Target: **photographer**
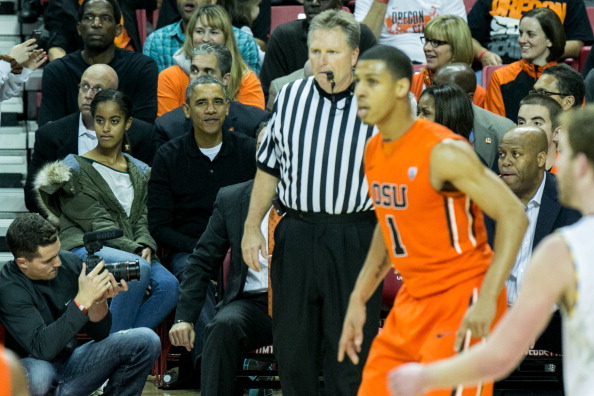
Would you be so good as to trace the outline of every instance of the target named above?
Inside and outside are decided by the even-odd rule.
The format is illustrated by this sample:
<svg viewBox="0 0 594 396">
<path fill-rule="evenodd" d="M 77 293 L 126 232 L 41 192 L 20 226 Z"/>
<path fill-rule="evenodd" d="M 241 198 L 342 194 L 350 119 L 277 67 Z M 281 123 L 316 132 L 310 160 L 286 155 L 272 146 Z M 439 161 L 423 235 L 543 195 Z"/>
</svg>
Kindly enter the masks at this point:
<svg viewBox="0 0 594 396">
<path fill-rule="evenodd" d="M 129 288 L 124 280 L 118 286 L 112 274 L 104 271 L 102 262 L 87 274 L 85 265 L 72 253 L 60 250 L 61 245 L 56 228 L 38 214 L 25 214 L 16 218 L 8 228 L 6 239 L 14 258 L 0 270 L 0 320 L 7 330 L 6 345 L 23 357 L 21 362 L 27 373 L 30 390 L 33 395 L 68 394 L 84 395 L 93 392 L 109 379 L 103 395 L 140 395 L 152 365 L 159 354 L 160 346 L 159 338 L 152 330 L 141 328 L 109 335 L 111 318 L 106 300 Z M 84 331 L 93 340 L 77 348 L 75 335 Z"/>
</svg>

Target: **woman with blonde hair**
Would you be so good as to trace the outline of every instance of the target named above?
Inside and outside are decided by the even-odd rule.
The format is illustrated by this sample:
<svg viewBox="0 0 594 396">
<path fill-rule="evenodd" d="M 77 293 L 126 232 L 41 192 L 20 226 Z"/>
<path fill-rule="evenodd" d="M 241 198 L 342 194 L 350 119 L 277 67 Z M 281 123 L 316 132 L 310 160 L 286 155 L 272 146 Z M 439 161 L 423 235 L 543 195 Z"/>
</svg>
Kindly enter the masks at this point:
<svg viewBox="0 0 594 396">
<path fill-rule="evenodd" d="M 232 62 L 230 80 L 227 85 L 227 93 L 229 98 L 244 104 L 258 107 L 264 109 L 264 94 L 257 75 L 247 65 L 238 49 L 233 28 L 229 16 L 222 6 L 207 4 L 198 7 L 188 23 L 184 45 L 174 55 L 174 59 L 178 64 L 164 70 L 159 74 L 158 83 L 158 116 L 159 116 L 180 106 L 185 102 L 185 90 L 189 82 L 189 75 L 191 63 L 191 54 L 194 47 L 207 42 L 224 45 L 228 48 L 232 55 Z M 257 45 L 254 41 L 254 49 L 258 60 Z"/>
<path fill-rule="evenodd" d="M 426 59 L 426 64 L 422 71 L 414 75 L 411 85 L 411 91 L 418 101 L 423 90 L 433 84 L 433 76 L 440 68 L 448 64 L 461 62 L 472 65 L 473 57 L 472 38 L 471 33 L 466 22 L 458 16 L 450 15 L 444 15 L 431 19 L 425 27 L 424 34 L 421 38 Z M 485 90 L 481 87 L 477 85 L 473 101 L 475 105 L 483 107 L 485 98 Z"/>
</svg>

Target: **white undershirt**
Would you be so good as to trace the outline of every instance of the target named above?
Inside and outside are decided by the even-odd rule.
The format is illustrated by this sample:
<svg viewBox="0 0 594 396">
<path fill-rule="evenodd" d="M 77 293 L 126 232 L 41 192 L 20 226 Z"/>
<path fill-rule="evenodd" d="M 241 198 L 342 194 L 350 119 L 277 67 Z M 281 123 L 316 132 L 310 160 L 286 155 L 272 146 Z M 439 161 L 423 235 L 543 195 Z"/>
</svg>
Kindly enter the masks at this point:
<svg viewBox="0 0 594 396">
<path fill-rule="evenodd" d="M 92 165 L 100 174 L 104 179 L 123 208 L 128 216 L 130 215 L 132 203 L 134 198 L 134 189 L 128 172 L 121 172 L 106 166 L 93 160 Z"/>
<path fill-rule="evenodd" d="M 216 156 L 219 152 L 222 146 L 222 142 L 217 145 L 211 148 L 199 148 L 202 153 L 206 156 L 212 161 L 213 161 Z"/>
</svg>

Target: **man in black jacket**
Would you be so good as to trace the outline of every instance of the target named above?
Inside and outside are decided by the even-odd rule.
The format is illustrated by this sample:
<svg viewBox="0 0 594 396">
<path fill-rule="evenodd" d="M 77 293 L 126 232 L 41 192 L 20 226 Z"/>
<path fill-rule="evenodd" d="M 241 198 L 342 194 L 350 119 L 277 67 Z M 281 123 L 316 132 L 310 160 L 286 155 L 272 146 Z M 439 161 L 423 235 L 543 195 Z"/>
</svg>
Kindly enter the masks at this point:
<svg viewBox="0 0 594 396">
<path fill-rule="evenodd" d="M 21 363 L 26 370 L 30 389 L 33 395 L 62 394 L 85 395 L 93 392 L 109 379 L 103 395 L 139 395 L 142 391 L 148 374 L 160 351 L 160 339 L 151 329 L 139 328 L 110 335 L 111 321 L 107 300 L 128 289 L 124 279 L 119 286 L 113 275 L 103 269 L 103 262 L 87 273 L 86 265 L 70 252 L 61 251 L 57 229 L 38 214 L 25 214 L 16 218 L 7 230 L 7 242 L 15 259 L 4 266 L 0 272 L 0 319 L 7 332 L 6 345 L 22 356 Z M 93 340 L 77 348 L 76 334 L 82 332 L 88 334 Z"/>
<path fill-rule="evenodd" d="M 34 179 L 39 170 L 47 163 L 65 158 L 69 154 L 76 154 L 81 155 L 94 148 L 97 144 L 93 121 L 90 109 L 90 104 L 98 91 L 109 88 L 118 89 L 118 75 L 109 65 L 97 64 L 87 68 L 81 77 L 77 94 L 78 111 L 60 119 L 49 123 L 36 130 L 34 149 L 29 166 L 25 188 L 25 202 L 28 209 L 33 212 L 41 212 L 33 188 Z M 139 119 L 134 119 L 127 133 L 130 145 L 130 155 L 150 165 L 155 151 L 151 143 L 152 125 Z"/>
</svg>

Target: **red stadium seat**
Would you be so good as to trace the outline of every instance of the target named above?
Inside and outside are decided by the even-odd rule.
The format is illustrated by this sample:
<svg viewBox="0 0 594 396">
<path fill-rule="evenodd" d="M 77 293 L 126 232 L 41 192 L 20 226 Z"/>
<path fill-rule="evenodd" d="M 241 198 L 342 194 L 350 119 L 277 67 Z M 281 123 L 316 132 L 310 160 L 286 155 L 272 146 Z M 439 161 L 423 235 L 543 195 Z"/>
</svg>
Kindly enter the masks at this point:
<svg viewBox="0 0 594 396">
<path fill-rule="evenodd" d="M 280 24 L 286 23 L 295 20 L 299 19 L 300 13 L 305 17 L 304 11 L 304 7 L 300 5 L 296 5 L 294 6 L 271 6 L 271 24 L 270 33 L 272 33 L 276 27 Z"/>
<path fill-rule="evenodd" d="M 482 79 L 481 86 L 486 89 L 490 80 L 492 73 L 496 70 L 506 65 L 489 65 L 491 66 L 487 66 L 483 67 L 482 72 Z"/>
<path fill-rule="evenodd" d="M 466 9 L 466 13 L 468 14 L 472 8 L 476 1 L 477 0 L 464 0 L 465 7 Z"/>
</svg>

